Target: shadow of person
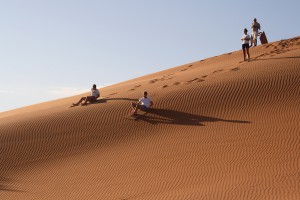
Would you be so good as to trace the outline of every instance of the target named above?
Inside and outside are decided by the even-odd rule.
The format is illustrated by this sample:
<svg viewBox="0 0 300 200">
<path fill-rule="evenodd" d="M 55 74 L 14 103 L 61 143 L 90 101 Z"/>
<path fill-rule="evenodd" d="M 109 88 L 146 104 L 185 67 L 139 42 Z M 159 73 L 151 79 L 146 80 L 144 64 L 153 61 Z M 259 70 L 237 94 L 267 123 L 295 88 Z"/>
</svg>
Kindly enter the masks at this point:
<svg viewBox="0 0 300 200">
<path fill-rule="evenodd" d="M 0 193 L 1 191 L 12 192 L 24 192 L 24 191 L 12 189 L 8 187 L 10 181 L 11 183 L 11 180 L 0 175 Z"/>
<path fill-rule="evenodd" d="M 139 99 L 125 98 L 107 98 L 104 100 L 109 101 L 113 101 L 118 100 L 121 101 L 119 100 L 124 101 L 138 101 Z"/>
<path fill-rule="evenodd" d="M 138 99 L 124 98 L 102 98 L 98 99 L 96 101 L 91 103 L 92 104 L 107 103 L 109 101 L 138 101 Z"/>
<path fill-rule="evenodd" d="M 273 58 L 260 58 L 258 57 L 253 59 L 252 61 L 260 61 L 269 60 L 273 60 L 288 59 L 300 59 L 300 56 L 296 56 L 294 57 L 287 57 Z"/>
<path fill-rule="evenodd" d="M 170 124 L 184 125 L 195 126 L 204 126 L 203 122 L 220 122 L 241 123 L 252 123 L 248 121 L 234 120 L 230 120 L 198 115 L 192 114 L 179 111 L 167 109 L 162 109 L 152 108 L 147 111 L 149 113 L 146 115 L 141 116 L 137 119 L 142 120 L 152 124 L 161 124 L 159 123 Z"/>
</svg>

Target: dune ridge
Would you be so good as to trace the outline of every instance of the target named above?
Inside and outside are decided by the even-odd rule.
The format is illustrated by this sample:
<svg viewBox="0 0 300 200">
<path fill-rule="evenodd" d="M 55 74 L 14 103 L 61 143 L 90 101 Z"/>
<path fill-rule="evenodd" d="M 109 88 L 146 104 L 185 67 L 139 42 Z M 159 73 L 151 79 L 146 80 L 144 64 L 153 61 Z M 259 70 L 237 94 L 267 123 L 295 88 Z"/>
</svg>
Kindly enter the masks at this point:
<svg viewBox="0 0 300 200">
<path fill-rule="evenodd" d="M 300 36 L 286 40 L 278 41 L 250 49 L 252 62 L 242 62 L 242 52 L 238 51 L 229 53 L 165 70 L 127 81 L 101 89 L 102 100 L 87 106 L 69 108 L 70 102 L 75 102 L 81 95 L 74 96 L 10 111 L 0 114 L 0 199 L 300 199 L 300 159 L 299 155 L 300 145 L 300 100 Z M 130 102 L 139 99 L 145 89 L 156 103 L 153 109 L 137 120 L 131 120 L 124 118 L 130 111 Z"/>
</svg>

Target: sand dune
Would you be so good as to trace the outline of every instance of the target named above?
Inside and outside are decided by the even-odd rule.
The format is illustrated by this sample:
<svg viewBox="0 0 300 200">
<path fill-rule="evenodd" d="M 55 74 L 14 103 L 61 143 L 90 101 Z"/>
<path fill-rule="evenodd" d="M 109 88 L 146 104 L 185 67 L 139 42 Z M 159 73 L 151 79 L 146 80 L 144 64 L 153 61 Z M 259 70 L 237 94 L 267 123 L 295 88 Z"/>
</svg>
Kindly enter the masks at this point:
<svg viewBox="0 0 300 200">
<path fill-rule="evenodd" d="M 69 108 L 70 103 L 79 99 L 80 95 L 0 113 L 0 199 L 162 199 L 300 199 L 300 114 L 300 37 L 296 37 L 249 49 L 252 57 L 251 62 L 242 62 L 242 51 L 237 51 L 180 66 L 124 82 L 101 89 L 102 101 L 86 106 Z M 131 120 L 124 118 L 130 111 L 130 102 L 138 100 L 144 90 L 148 91 L 155 104 L 153 109 L 137 120 Z"/>
</svg>

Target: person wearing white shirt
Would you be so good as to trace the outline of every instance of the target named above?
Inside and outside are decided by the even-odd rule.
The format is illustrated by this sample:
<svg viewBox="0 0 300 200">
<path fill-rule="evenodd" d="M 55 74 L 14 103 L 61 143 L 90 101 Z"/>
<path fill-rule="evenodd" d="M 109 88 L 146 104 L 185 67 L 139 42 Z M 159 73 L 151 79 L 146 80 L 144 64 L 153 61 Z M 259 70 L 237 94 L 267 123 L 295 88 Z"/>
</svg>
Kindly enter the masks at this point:
<svg viewBox="0 0 300 200">
<path fill-rule="evenodd" d="M 153 102 L 151 98 L 147 96 L 149 95 L 148 94 L 145 90 L 144 95 L 142 98 L 141 97 L 137 103 L 131 103 L 131 105 L 133 109 L 133 115 L 136 115 L 138 110 L 138 109 L 146 111 L 148 109 L 153 106 Z"/>
<path fill-rule="evenodd" d="M 260 28 L 261 28 L 260 25 L 260 23 L 258 23 L 256 18 L 254 18 L 251 28 L 252 28 L 251 39 L 251 45 L 250 45 L 251 47 L 254 43 L 254 46 L 257 46 L 257 40 Z"/>
<path fill-rule="evenodd" d="M 242 46 L 244 58 L 244 61 L 246 61 L 246 53 L 247 51 L 248 61 L 250 61 L 249 45 L 249 42 L 251 38 L 250 37 L 247 33 L 248 33 L 248 31 L 245 27 L 244 32 L 244 34 L 241 39 L 242 41 Z"/>
<path fill-rule="evenodd" d="M 96 84 L 93 84 L 93 86 L 91 90 L 90 96 L 83 97 L 76 103 L 71 104 L 74 106 L 78 106 L 79 104 L 83 105 L 87 105 L 87 102 L 93 103 L 94 102 L 98 99 L 96 98 L 99 98 L 100 94 L 99 90 L 96 88 Z"/>
</svg>

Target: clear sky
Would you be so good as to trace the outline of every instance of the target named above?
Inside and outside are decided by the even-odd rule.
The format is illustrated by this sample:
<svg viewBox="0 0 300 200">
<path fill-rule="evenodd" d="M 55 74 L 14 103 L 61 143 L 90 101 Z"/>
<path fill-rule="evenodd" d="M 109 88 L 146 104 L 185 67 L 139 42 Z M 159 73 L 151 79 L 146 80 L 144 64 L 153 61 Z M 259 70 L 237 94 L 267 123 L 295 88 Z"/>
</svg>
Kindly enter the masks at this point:
<svg viewBox="0 0 300 200">
<path fill-rule="evenodd" d="M 89 91 L 94 82 L 99 86 L 105 86 L 191 62 L 241 49 L 241 38 L 244 27 L 249 30 L 254 17 L 260 22 L 262 30 L 266 32 L 269 41 L 281 40 L 300 35 L 300 11 L 300 0 L 285 0 L 247 1 L 229 0 L 225 1 L 207 0 L 66 0 L 0 0 L 0 112 L 37 103 L 60 98 Z"/>
</svg>

